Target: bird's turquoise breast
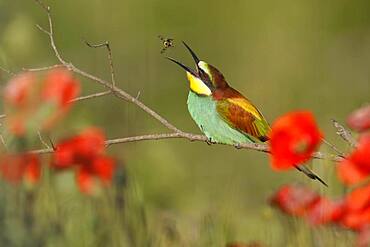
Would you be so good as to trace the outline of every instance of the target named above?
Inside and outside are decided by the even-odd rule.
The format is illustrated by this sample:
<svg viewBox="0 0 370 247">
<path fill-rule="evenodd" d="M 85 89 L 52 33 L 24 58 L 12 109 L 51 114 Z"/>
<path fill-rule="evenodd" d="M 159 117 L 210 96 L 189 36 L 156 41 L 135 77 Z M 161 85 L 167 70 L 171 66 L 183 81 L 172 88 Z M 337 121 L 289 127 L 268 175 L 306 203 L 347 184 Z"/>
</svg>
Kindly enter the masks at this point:
<svg viewBox="0 0 370 247">
<path fill-rule="evenodd" d="M 210 140 L 214 142 L 228 144 L 232 144 L 243 143 L 252 141 L 248 136 L 230 127 L 219 115 L 216 109 L 216 102 L 210 97 L 204 96 L 199 96 L 190 90 L 188 97 L 188 109 L 193 119 L 201 130 Z"/>
</svg>

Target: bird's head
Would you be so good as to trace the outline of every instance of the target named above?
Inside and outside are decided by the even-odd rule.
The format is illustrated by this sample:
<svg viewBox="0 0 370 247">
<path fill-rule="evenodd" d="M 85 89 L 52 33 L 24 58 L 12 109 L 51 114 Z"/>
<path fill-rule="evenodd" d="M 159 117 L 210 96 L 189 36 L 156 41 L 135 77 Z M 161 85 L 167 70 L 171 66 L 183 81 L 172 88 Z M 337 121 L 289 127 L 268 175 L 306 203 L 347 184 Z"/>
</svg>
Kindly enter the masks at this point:
<svg viewBox="0 0 370 247">
<path fill-rule="evenodd" d="M 190 85 L 190 90 L 197 94 L 201 96 L 211 96 L 215 90 L 224 88 L 229 87 L 223 76 L 215 67 L 205 62 L 200 60 L 188 45 L 184 41 L 183 43 L 191 54 L 194 60 L 196 65 L 196 69 L 195 71 L 183 64 L 172 58 L 166 57 L 171 61 L 177 64 L 183 68 L 186 72 L 187 77 Z"/>
</svg>

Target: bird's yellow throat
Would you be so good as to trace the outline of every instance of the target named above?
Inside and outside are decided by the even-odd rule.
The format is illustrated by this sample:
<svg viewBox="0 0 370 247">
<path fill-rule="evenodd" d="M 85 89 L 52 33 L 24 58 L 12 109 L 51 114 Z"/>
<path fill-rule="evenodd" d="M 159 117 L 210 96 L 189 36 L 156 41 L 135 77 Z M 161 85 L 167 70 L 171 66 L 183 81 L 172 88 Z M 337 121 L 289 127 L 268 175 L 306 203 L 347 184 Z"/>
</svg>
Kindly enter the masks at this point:
<svg viewBox="0 0 370 247">
<path fill-rule="evenodd" d="M 186 72 L 188 80 L 189 80 L 191 90 L 199 95 L 202 95 L 209 96 L 213 93 L 211 91 L 205 83 L 201 80 L 190 73 L 188 72 Z"/>
</svg>

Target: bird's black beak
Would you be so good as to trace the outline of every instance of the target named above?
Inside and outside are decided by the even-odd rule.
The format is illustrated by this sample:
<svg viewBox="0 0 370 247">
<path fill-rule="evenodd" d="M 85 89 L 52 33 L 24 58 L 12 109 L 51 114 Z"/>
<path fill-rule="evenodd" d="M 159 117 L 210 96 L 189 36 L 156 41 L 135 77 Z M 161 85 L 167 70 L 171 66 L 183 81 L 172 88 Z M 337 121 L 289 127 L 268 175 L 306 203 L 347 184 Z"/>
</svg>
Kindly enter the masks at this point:
<svg viewBox="0 0 370 247">
<path fill-rule="evenodd" d="M 181 67 L 188 72 L 197 77 L 199 77 L 198 75 L 199 71 L 199 67 L 198 63 L 201 61 L 199 59 L 191 48 L 183 41 L 182 42 L 184 45 L 188 50 L 193 58 L 196 65 L 197 71 L 195 72 L 187 66 L 176 60 L 170 57 L 166 57 L 166 58 L 175 63 Z"/>
<path fill-rule="evenodd" d="M 182 42 L 184 45 L 188 50 L 191 54 L 191 55 L 193 58 L 197 68 L 197 71 L 199 71 L 199 69 L 198 65 L 200 61 L 200 60 L 192 49 L 183 41 Z"/>
<path fill-rule="evenodd" d="M 193 70 L 189 68 L 189 67 L 174 59 L 170 57 L 166 57 L 167 59 L 175 63 L 181 67 L 186 71 L 190 73 L 195 76 L 196 75 Z"/>
</svg>

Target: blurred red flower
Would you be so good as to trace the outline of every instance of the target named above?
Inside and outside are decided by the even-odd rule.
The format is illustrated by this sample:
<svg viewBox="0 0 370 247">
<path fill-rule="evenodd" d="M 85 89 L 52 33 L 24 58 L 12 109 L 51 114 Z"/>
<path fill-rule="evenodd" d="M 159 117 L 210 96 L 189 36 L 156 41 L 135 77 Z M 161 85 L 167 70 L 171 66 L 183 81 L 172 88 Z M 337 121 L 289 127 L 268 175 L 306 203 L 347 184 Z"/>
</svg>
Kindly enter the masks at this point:
<svg viewBox="0 0 370 247">
<path fill-rule="evenodd" d="M 56 69 L 49 72 L 46 77 L 45 80 L 42 91 L 42 99 L 45 101 L 51 101 L 55 102 L 59 106 L 65 108 L 69 107 L 71 102 L 70 101 L 78 95 L 80 90 L 80 85 L 78 81 L 73 77 L 72 73 L 65 69 Z"/>
<path fill-rule="evenodd" d="M 111 181 L 113 177 L 115 168 L 115 161 L 104 154 L 105 148 L 105 135 L 100 129 L 94 128 L 88 128 L 78 135 L 63 141 L 56 146 L 56 150 L 53 156 L 53 160 L 51 166 L 56 169 L 63 169 L 75 167 L 77 172 L 76 177 L 80 190 L 85 193 L 91 193 L 96 186 L 96 182 L 100 182 L 104 185 L 108 185 Z"/>
<path fill-rule="evenodd" d="M 341 224 L 346 227 L 351 229 L 358 230 L 366 226 L 370 225 L 370 184 L 361 187 L 354 190 L 346 196 L 345 201 L 345 213 L 341 220 Z"/>
<path fill-rule="evenodd" d="M 95 128 L 88 128 L 80 133 L 80 134 L 68 139 L 63 141 L 56 146 L 56 150 L 53 156 L 52 167 L 60 169 L 67 168 L 73 165 L 80 164 L 89 163 L 97 157 L 97 156 L 102 154 L 105 148 L 105 136 L 103 132 L 99 129 Z"/>
<path fill-rule="evenodd" d="M 368 247 L 370 244 L 370 227 L 368 226 L 366 227 L 364 227 L 359 231 L 356 243 L 356 247 Z"/>
<path fill-rule="evenodd" d="M 270 135 L 270 148 L 273 168 L 279 170 L 292 168 L 294 166 L 307 161 L 315 150 L 319 145 L 323 136 L 316 124 L 312 113 L 305 111 L 299 111 L 297 112 L 292 112 L 280 117 L 273 123 Z"/>
<path fill-rule="evenodd" d="M 32 73 L 22 73 L 18 75 L 17 75 L 9 81 L 3 92 L 4 94 L 4 99 L 7 104 L 18 107 L 24 106 L 28 103 L 29 103 L 31 96 L 31 90 L 35 88 L 36 78 L 34 74 Z"/>
<path fill-rule="evenodd" d="M 347 195 L 346 200 L 347 209 L 351 211 L 357 211 L 365 209 L 365 208 L 370 206 L 370 184 L 356 189 L 351 192 L 351 193 Z"/>
<path fill-rule="evenodd" d="M 36 154 L 22 154 L 16 155 L 10 154 L 8 155 L 3 155 L 0 160 L 0 172 L 3 178 L 8 181 L 14 183 L 18 183 L 23 180 L 30 183 L 35 183 L 39 181 L 41 174 L 41 168 L 39 158 Z"/>
<path fill-rule="evenodd" d="M 345 159 L 340 162 L 337 170 L 339 177 L 344 183 L 349 184 L 353 184 L 362 181 L 368 177 L 370 173 L 370 133 L 361 134 L 358 144 L 357 148 Z"/>
<path fill-rule="evenodd" d="M 346 211 L 341 221 L 341 225 L 347 228 L 349 228 L 355 230 L 359 230 L 363 227 L 368 226 L 370 221 L 370 209 L 369 207 L 362 210 L 354 211 Z"/>
<path fill-rule="evenodd" d="M 98 185 L 95 183 L 99 182 L 105 185 L 109 184 L 113 178 L 115 166 L 115 162 L 112 158 L 105 156 L 99 156 L 94 160 L 90 163 L 80 167 L 77 173 L 77 182 L 81 191 L 88 194 L 92 193 L 94 189 Z"/>
<path fill-rule="evenodd" d="M 351 113 L 347 119 L 347 123 L 349 127 L 359 132 L 361 132 L 370 129 L 370 105 L 368 105 L 358 109 Z"/>
<path fill-rule="evenodd" d="M 317 225 L 336 222 L 341 219 L 345 211 L 345 201 L 343 200 L 333 201 L 327 198 L 321 197 L 320 200 L 311 207 L 307 215 L 307 218 L 309 222 L 313 225 Z"/>
<path fill-rule="evenodd" d="M 48 73 L 43 83 L 37 78 L 36 73 L 27 72 L 19 74 L 9 81 L 4 91 L 5 106 L 7 113 L 7 117 L 6 121 L 8 129 L 14 134 L 19 136 L 24 135 L 26 131 L 35 131 L 41 128 L 48 129 L 68 111 L 71 104 L 71 100 L 77 96 L 80 90 L 79 82 L 75 79 L 69 71 L 65 69 L 54 69 Z"/>
<path fill-rule="evenodd" d="M 302 216 L 308 213 L 309 210 L 320 200 L 320 196 L 309 188 L 304 186 L 298 185 L 287 185 L 280 187 L 270 200 L 270 203 L 278 208 L 284 212 L 291 215 L 298 216 Z"/>
</svg>

